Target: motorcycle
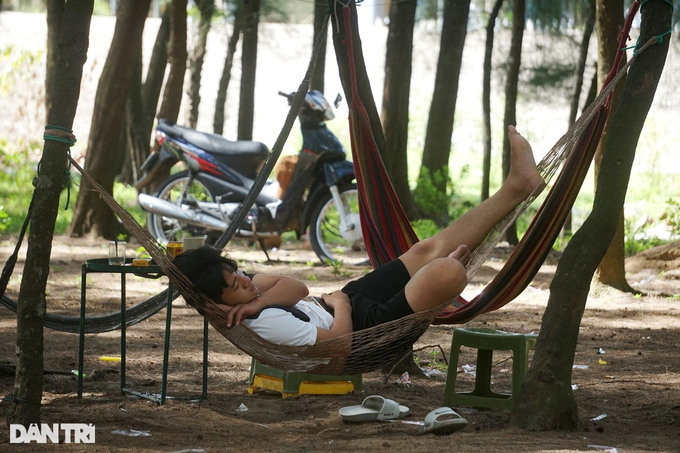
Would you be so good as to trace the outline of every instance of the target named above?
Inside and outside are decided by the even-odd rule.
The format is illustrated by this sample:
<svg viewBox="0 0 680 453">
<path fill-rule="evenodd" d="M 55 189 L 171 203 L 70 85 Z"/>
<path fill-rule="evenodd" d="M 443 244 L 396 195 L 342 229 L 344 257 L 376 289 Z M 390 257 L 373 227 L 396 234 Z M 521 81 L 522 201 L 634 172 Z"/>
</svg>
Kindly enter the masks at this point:
<svg viewBox="0 0 680 453">
<path fill-rule="evenodd" d="M 205 236 L 210 244 L 226 229 L 248 193 L 269 152 L 266 144 L 254 141 L 229 141 L 220 135 L 202 132 L 161 119 L 155 131 L 155 147 L 141 167 L 142 176 L 136 183 L 139 204 L 148 214 L 147 230 L 162 244 L 192 236 Z M 279 240 L 283 232 L 294 231 L 299 239 L 309 230 L 309 240 L 314 251 L 322 262 L 334 261 L 352 265 L 368 264 L 359 218 L 357 191 L 353 166 L 347 159 L 344 147 L 324 123 L 335 118 L 332 107 L 320 92 L 313 90 L 307 94 L 298 116 L 302 133 L 303 143 L 291 180 L 281 199 L 277 197 L 278 181 L 268 180 L 235 236 L 257 241 L 266 255 L 265 240 Z M 180 161 L 183 168 L 160 183 L 154 195 L 143 193 L 142 188 L 152 187 Z M 279 92 L 290 104 L 295 94 Z M 334 104 L 336 109 L 341 99 L 339 95 Z"/>
</svg>

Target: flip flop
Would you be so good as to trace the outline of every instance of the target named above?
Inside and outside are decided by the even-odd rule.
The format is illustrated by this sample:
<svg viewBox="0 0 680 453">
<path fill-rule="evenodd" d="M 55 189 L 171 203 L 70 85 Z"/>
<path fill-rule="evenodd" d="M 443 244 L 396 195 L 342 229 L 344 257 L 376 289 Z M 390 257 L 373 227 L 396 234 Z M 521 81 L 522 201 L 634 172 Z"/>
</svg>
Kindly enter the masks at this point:
<svg viewBox="0 0 680 453">
<path fill-rule="evenodd" d="M 432 433 L 436 435 L 448 435 L 458 430 L 465 428 L 468 424 L 467 420 L 463 418 L 449 407 L 441 407 L 434 410 L 425 417 L 424 425 L 419 427 L 419 434 Z"/>
<path fill-rule="evenodd" d="M 378 395 L 371 395 L 364 399 L 361 405 L 344 407 L 339 410 L 339 415 L 343 420 L 351 422 L 375 421 L 382 420 L 394 420 L 406 417 L 410 412 L 408 407 L 400 405 L 396 402 Z"/>
</svg>

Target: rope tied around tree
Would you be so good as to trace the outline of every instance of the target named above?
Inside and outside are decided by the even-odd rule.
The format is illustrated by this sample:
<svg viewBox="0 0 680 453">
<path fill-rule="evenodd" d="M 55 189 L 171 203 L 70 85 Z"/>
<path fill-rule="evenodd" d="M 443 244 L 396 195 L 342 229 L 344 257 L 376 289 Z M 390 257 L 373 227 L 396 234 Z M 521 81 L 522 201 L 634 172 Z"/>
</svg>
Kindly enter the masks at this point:
<svg viewBox="0 0 680 453">
<path fill-rule="evenodd" d="M 672 8 L 670 9 L 674 9 L 674 4 L 672 0 L 660 0 L 663 2 L 667 4 Z M 653 1 L 651 0 L 643 0 L 640 4 L 640 8 L 650 1 Z"/>
<path fill-rule="evenodd" d="M 44 132 L 43 137 L 44 140 L 51 140 L 69 145 L 69 149 L 67 150 L 68 160 L 68 167 L 65 171 L 66 178 L 67 198 L 64 210 L 67 210 L 70 202 L 71 182 L 70 173 L 72 157 L 71 159 L 70 149 L 77 141 L 77 140 L 71 129 L 56 125 L 47 125 Z M 40 163 L 38 166 L 38 176 L 40 171 Z M 37 183 L 34 179 L 34 187 Z"/>
</svg>

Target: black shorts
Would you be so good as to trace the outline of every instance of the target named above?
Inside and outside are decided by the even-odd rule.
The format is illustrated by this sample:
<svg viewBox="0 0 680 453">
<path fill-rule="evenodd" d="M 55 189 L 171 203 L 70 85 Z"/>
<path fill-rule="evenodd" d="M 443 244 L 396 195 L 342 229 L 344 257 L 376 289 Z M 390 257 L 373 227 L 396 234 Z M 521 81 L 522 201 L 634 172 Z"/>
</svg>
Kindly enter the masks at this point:
<svg viewBox="0 0 680 453">
<path fill-rule="evenodd" d="M 405 295 L 404 288 L 411 278 L 403 262 L 398 258 L 354 281 L 349 283 L 341 290 L 349 297 L 352 310 L 353 331 L 358 331 L 390 321 L 395 320 L 414 313 L 407 301 Z"/>
</svg>

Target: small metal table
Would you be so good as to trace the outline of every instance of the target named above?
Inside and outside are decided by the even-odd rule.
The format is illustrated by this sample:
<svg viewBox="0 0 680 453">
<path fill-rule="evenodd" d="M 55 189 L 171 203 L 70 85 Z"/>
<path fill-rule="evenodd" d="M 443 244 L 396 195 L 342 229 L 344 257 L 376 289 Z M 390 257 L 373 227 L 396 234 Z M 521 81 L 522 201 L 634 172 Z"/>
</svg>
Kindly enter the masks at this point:
<svg viewBox="0 0 680 453">
<path fill-rule="evenodd" d="M 201 396 L 179 397 L 170 397 L 166 395 L 169 351 L 173 293 L 174 293 L 172 283 L 169 284 L 168 290 L 162 378 L 161 395 L 138 392 L 128 389 L 125 382 L 126 358 L 126 274 L 133 274 L 141 277 L 154 279 L 163 276 L 162 271 L 158 265 L 152 264 L 148 266 L 132 266 L 132 259 L 126 259 L 125 265 L 110 265 L 107 258 L 87 260 L 81 269 L 82 282 L 81 289 L 78 377 L 78 383 L 77 398 L 82 399 L 85 325 L 86 291 L 86 277 L 88 273 L 112 273 L 121 275 L 121 392 L 130 394 L 154 401 L 160 405 L 165 404 L 166 398 L 182 400 L 202 400 L 207 398 L 208 330 L 208 321 L 204 318 L 203 333 L 203 368 L 202 391 Z"/>
</svg>

